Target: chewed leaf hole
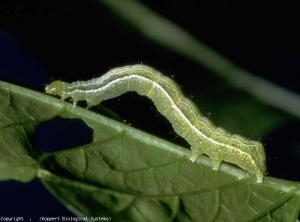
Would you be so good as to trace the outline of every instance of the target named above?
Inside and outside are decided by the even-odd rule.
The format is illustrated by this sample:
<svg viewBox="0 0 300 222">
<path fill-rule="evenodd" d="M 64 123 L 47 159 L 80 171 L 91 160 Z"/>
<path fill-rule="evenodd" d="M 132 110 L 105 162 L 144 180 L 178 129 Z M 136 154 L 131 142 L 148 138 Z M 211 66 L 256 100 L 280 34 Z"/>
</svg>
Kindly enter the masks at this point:
<svg viewBox="0 0 300 222">
<path fill-rule="evenodd" d="M 79 119 L 68 119 L 60 117 L 56 117 L 49 121 L 40 123 L 33 138 L 33 145 L 38 148 L 44 151 L 49 152 L 57 151 L 80 146 L 87 144 L 92 142 L 93 136 L 93 129 L 88 126 L 83 120 Z"/>
</svg>

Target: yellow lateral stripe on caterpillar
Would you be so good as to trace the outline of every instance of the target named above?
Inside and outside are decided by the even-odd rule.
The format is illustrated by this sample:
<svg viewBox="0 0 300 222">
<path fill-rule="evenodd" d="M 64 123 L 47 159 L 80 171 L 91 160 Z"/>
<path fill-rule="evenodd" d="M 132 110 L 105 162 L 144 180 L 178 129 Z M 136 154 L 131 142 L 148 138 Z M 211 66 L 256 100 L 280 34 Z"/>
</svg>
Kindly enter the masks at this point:
<svg viewBox="0 0 300 222">
<path fill-rule="evenodd" d="M 184 96 L 179 87 L 173 80 L 150 67 L 145 65 L 133 65 L 112 69 L 103 76 L 87 81 L 81 81 L 70 83 L 55 81 L 45 87 L 46 93 L 61 96 L 62 100 L 72 96 L 74 107 L 81 100 L 86 100 L 89 107 L 99 104 L 101 101 L 113 98 L 121 95 L 129 91 L 134 91 L 141 95 L 146 96 L 152 100 L 160 113 L 162 114 L 171 122 L 175 132 L 187 140 L 191 146 L 192 154 L 191 161 L 195 161 L 197 157 L 204 153 L 210 157 L 212 161 L 214 170 L 218 170 L 221 161 L 223 160 L 237 165 L 255 175 L 257 179 L 257 182 L 261 183 L 266 170 L 266 160 L 264 148 L 262 144 L 256 141 L 252 141 L 238 135 L 233 135 L 219 127 L 215 127 L 211 121 L 202 115 L 193 102 Z"/>
</svg>

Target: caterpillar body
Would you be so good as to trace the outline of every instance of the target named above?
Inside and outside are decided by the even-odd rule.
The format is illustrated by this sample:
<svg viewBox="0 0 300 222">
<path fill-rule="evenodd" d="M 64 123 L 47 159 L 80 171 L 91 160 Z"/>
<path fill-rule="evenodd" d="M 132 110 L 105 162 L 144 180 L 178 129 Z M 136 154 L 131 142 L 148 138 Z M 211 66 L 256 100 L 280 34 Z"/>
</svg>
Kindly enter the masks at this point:
<svg viewBox="0 0 300 222">
<path fill-rule="evenodd" d="M 176 133 L 186 139 L 191 146 L 192 154 L 190 160 L 194 162 L 198 157 L 204 153 L 211 158 L 214 170 L 218 170 L 220 164 L 222 160 L 235 164 L 255 175 L 257 182 L 261 183 L 266 170 L 266 158 L 263 145 L 259 142 L 250 140 L 238 135 L 232 134 L 220 127 L 215 127 L 211 121 L 202 115 L 193 102 L 184 96 L 179 87 L 173 80 L 150 67 L 145 65 L 133 65 L 113 69 L 100 77 L 85 81 L 81 81 L 70 83 L 59 81 L 55 81 L 46 86 L 46 93 L 60 96 L 62 100 L 72 96 L 74 107 L 81 100 L 86 100 L 89 107 L 99 104 L 101 101 L 116 97 L 129 91 L 134 91 L 151 99 L 154 103 L 158 111 L 170 121 Z"/>
</svg>

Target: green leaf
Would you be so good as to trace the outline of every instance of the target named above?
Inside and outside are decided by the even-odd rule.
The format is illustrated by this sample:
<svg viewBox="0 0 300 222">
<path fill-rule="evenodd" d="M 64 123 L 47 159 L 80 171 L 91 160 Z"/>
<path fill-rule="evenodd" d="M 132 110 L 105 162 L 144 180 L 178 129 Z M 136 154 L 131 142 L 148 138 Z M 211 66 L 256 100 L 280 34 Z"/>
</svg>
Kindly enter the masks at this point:
<svg viewBox="0 0 300 222">
<path fill-rule="evenodd" d="M 189 159 L 192 151 L 180 147 L 131 127 L 78 107 L 74 108 L 70 104 L 46 95 L 0 81 L 0 101 L 1 105 L 0 120 L 0 180 L 7 180 L 12 179 L 23 182 L 28 182 L 37 176 L 50 192 L 76 214 L 90 217 L 107 216 L 116 221 L 200 221 L 294 221 L 298 218 L 300 201 L 299 184 L 291 182 L 266 177 L 262 184 L 256 183 L 254 176 L 239 168 L 226 163 L 222 163 L 219 171 L 213 171 L 210 159 L 204 155 L 200 157 L 193 164 Z M 48 121 L 57 116 L 65 118 L 83 119 L 87 125 L 93 129 L 93 141 L 88 144 L 71 149 L 49 153 L 43 152 L 34 147 L 30 141 L 38 125 L 42 122 Z"/>
</svg>

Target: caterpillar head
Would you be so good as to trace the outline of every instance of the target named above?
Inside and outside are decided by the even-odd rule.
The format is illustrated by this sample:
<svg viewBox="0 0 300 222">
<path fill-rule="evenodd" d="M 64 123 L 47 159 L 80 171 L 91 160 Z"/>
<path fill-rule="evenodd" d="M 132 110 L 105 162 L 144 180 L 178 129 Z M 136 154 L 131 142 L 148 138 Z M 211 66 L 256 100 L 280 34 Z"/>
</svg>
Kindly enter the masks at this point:
<svg viewBox="0 0 300 222">
<path fill-rule="evenodd" d="M 57 95 L 61 95 L 61 94 L 63 90 L 63 85 L 62 81 L 58 80 L 51 82 L 50 84 L 46 86 L 45 91 L 48 94 Z"/>
</svg>

